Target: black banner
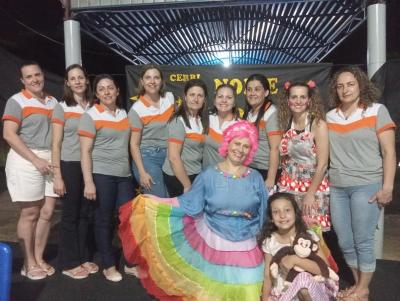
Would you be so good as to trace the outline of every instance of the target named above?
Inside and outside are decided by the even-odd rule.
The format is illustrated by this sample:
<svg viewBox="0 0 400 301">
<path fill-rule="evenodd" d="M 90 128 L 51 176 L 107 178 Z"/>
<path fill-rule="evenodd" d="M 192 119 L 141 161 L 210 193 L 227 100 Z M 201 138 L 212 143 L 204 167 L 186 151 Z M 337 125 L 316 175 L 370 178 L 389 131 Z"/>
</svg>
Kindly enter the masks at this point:
<svg viewBox="0 0 400 301">
<path fill-rule="evenodd" d="M 324 102 L 327 103 L 327 91 L 332 64 L 289 64 L 285 65 L 233 65 L 229 67 L 225 67 L 220 65 L 212 66 L 160 66 L 166 81 L 167 91 L 171 91 L 175 96 L 178 101 L 183 98 L 183 89 L 186 82 L 193 78 L 198 78 L 204 80 L 208 88 L 209 99 L 208 101 L 211 106 L 215 89 L 223 83 L 230 83 L 236 90 L 237 98 L 237 102 L 240 107 L 243 107 L 245 102 L 244 97 L 245 83 L 248 76 L 254 73 L 264 74 L 267 78 L 270 84 L 271 92 L 272 96 L 276 95 L 282 87 L 284 82 L 288 80 L 293 81 L 307 81 L 312 79 L 316 82 L 322 93 Z M 139 78 L 139 72 L 143 66 L 130 65 L 126 66 L 127 84 L 127 93 L 131 101 L 128 101 L 128 109 L 133 102 L 137 100 L 137 89 Z"/>
</svg>

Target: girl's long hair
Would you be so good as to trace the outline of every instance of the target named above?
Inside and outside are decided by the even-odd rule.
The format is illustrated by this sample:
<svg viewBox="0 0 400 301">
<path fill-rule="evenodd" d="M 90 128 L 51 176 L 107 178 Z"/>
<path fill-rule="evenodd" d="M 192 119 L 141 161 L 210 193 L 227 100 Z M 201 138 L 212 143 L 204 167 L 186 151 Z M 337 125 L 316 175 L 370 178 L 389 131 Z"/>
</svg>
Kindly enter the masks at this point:
<svg viewBox="0 0 400 301">
<path fill-rule="evenodd" d="M 260 82 L 264 89 L 270 92 L 270 87 L 269 83 L 267 79 L 264 75 L 260 74 L 253 74 L 248 77 L 248 78 L 245 85 L 245 89 L 247 90 L 248 84 L 250 82 L 256 80 Z M 268 94 L 265 98 L 263 103 L 258 111 L 256 119 L 254 123 L 257 128 L 259 128 L 259 124 L 264 115 L 267 105 L 268 105 L 272 104 L 272 100 L 269 98 L 270 94 Z M 247 101 L 247 96 L 246 98 L 246 104 L 243 119 L 247 120 L 248 115 L 252 108 Z"/>
<path fill-rule="evenodd" d="M 257 242 L 261 249 L 263 243 L 265 239 L 271 237 L 272 233 L 273 233 L 279 230 L 273 222 L 272 215 L 272 210 L 271 210 L 273 202 L 279 199 L 284 199 L 290 202 L 294 209 L 295 215 L 295 225 L 296 233 L 302 233 L 307 231 L 307 227 L 304 221 L 303 221 L 301 209 L 300 209 L 295 200 L 294 195 L 289 193 L 283 192 L 279 192 L 274 194 L 269 198 L 268 202 L 267 213 L 267 217 L 264 223 L 260 232 L 257 237 Z"/>
<path fill-rule="evenodd" d="M 318 124 L 319 120 L 325 120 L 325 114 L 320 95 L 318 87 L 309 88 L 311 87 L 305 82 L 293 82 L 295 83 L 286 82 L 288 86 L 287 90 L 286 88 L 282 89 L 282 92 L 278 96 L 278 116 L 279 126 L 281 130 L 286 131 L 290 127 L 290 123 L 292 118 L 292 113 L 288 104 L 290 94 L 290 90 L 294 87 L 306 87 L 310 101 L 308 109 L 310 121 L 313 120 Z"/>
<path fill-rule="evenodd" d="M 207 87 L 204 81 L 200 79 L 190 79 L 185 85 L 184 90 L 185 98 L 189 89 L 193 87 L 198 87 L 202 88 L 204 92 L 205 100 L 203 105 L 198 114 L 200 116 L 203 128 L 203 133 L 207 133 L 209 125 L 208 106 L 207 102 L 208 96 L 208 92 Z M 189 128 L 191 128 L 189 120 L 189 115 L 186 101 L 185 99 L 182 103 L 168 121 L 171 122 L 174 118 L 182 117 L 185 124 Z"/>
</svg>

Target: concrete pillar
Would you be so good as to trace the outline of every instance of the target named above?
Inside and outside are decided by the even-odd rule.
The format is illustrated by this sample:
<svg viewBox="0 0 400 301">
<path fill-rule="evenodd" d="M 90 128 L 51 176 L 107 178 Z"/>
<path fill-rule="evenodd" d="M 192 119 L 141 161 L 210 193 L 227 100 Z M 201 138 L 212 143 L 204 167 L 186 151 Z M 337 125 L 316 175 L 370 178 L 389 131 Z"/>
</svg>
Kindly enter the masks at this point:
<svg viewBox="0 0 400 301">
<path fill-rule="evenodd" d="M 78 21 L 72 20 L 64 20 L 64 36 L 65 58 L 65 66 L 67 67 L 73 64 L 78 64 L 82 65 L 81 50 L 80 29 L 80 25 Z"/>
<path fill-rule="evenodd" d="M 368 49 L 367 54 L 367 59 L 368 75 L 371 79 L 375 73 L 386 61 L 386 6 L 385 1 L 379 0 L 381 1 L 368 1 L 367 5 L 367 26 L 368 36 L 367 45 Z M 377 259 L 383 259 L 384 219 L 384 209 L 382 209 L 380 213 L 379 219 L 375 236 L 375 252 Z"/>
</svg>

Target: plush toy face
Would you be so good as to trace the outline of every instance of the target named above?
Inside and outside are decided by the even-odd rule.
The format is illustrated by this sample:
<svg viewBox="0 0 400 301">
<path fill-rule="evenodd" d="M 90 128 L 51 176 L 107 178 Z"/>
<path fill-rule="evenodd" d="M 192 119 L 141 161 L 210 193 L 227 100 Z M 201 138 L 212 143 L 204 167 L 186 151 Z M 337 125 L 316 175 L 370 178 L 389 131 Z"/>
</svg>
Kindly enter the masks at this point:
<svg viewBox="0 0 400 301">
<path fill-rule="evenodd" d="M 318 249 L 318 245 L 312 241 L 312 240 L 301 237 L 300 237 L 295 244 L 293 248 L 297 256 L 304 258 L 308 257 L 311 253 L 312 252 L 316 252 Z"/>
</svg>

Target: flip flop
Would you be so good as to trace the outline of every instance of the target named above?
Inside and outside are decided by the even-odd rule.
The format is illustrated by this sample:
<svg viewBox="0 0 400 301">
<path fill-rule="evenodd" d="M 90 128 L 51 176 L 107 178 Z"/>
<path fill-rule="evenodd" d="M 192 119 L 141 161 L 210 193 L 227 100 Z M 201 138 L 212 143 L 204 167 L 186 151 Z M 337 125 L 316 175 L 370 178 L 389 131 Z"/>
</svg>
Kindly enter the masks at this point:
<svg viewBox="0 0 400 301">
<path fill-rule="evenodd" d="M 125 274 L 134 276 L 140 279 L 141 278 L 146 278 L 148 276 L 146 272 L 145 272 L 141 269 L 140 269 L 138 265 L 131 267 L 129 267 L 125 265 L 124 268 L 124 270 Z"/>
<path fill-rule="evenodd" d="M 21 273 L 22 276 L 26 277 L 31 280 L 39 280 L 43 279 L 47 277 L 47 273 L 39 266 L 31 266 L 27 269 L 23 266 L 20 273 Z"/>
<path fill-rule="evenodd" d="M 124 268 L 124 270 L 125 274 L 135 276 L 136 278 L 140 278 L 139 273 L 138 266 L 129 267 L 125 265 Z"/>
<path fill-rule="evenodd" d="M 354 292 L 355 288 L 355 286 L 354 286 L 347 288 L 338 292 L 337 295 L 337 299 L 342 299 L 348 296 Z"/>
<path fill-rule="evenodd" d="M 354 292 L 350 294 L 342 299 L 340 300 L 347 301 L 368 301 L 369 299 L 367 294 L 366 298 L 365 300 L 365 296 L 363 297 L 362 297 L 356 293 Z"/>
<path fill-rule="evenodd" d="M 55 272 L 55 268 L 50 265 L 44 261 L 41 262 L 37 264 L 39 264 L 39 265 L 42 269 L 47 275 L 48 276 L 52 276 Z"/>
<path fill-rule="evenodd" d="M 86 262 L 80 266 L 84 267 L 83 268 L 87 270 L 89 274 L 94 274 L 98 272 L 99 270 L 99 269 L 98 265 L 92 262 Z"/>
<path fill-rule="evenodd" d="M 84 268 L 81 266 L 77 267 L 79 268 L 75 268 L 70 270 L 66 270 L 62 271 L 62 275 L 63 274 L 73 279 L 83 279 L 88 277 L 89 276 L 89 272 Z"/>
<path fill-rule="evenodd" d="M 116 270 L 109 272 L 107 272 L 104 268 L 103 273 L 106 279 L 112 282 L 118 282 L 122 280 L 122 275 Z"/>
</svg>

